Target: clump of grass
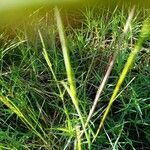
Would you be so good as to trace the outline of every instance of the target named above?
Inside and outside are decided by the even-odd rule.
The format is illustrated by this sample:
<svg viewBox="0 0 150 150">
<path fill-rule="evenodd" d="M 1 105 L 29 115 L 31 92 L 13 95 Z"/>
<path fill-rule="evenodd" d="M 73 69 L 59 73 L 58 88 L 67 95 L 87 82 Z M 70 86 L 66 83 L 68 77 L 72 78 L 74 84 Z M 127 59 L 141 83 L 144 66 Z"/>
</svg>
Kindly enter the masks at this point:
<svg viewBox="0 0 150 150">
<path fill-rule="evenodd" d="M 61 11 L 55 8 L 54 17 L 56 24 L 44 26 L 39 23 L 38 27 L 34 27 L 35 31 L 35 41 L 31 43 L 27 30 L 23 31 L 18 29 L 15 31 L 17 36 L 12 39 L 8 40 L 4 32 L 0 37 L 1 44 L 0 49 L 0 117 L 0 149 L 90 149 L 136 149 L 140 147 L 146 149 L 149 145 L 149 110 L 148 112 L 149 88 L 148 64 L 149 62 L 149 20 L 146 21 L 146 25 L 142 26 L 142 21 L 146 18 L 139 18 L 139 14 L 135 16 L 129 15 L 129 21 L 126 20 L 128 16 L 126 12 L 115 9 L 111 16 L 108 10 L 101 14 L 96 14 L 93 9 L 88 12 L 84 12 L 84 19 L 82 20 L 81 27 L 75 28 L 68 26 L 64 28 L 60 14 Z M 97 97 L 97 103 L 88 119 L 88 116 L 96 94 L 99 89 L 99 84 L 102 80 L 116 50 L 120 52 L 115 56 L 116 62 L 112 64 L 115 66 L 109 70 L 109 75 L 107 75 L 107 82 L 105 81 L 101 90 Z M 127 62 L 120 76 L 121 70 L 127 60 Z M 104 131 L 99 134 L 99 130 L 103 127 Z M 124 27 L 128 27 L 128 32 L 124 31 Z M 136 58 L 135 65 L 132 64 Z M 133 70 L 129 71 L 133 65 Z M 100 117 L 102 120 L 99 125 Z"/>
</svg>

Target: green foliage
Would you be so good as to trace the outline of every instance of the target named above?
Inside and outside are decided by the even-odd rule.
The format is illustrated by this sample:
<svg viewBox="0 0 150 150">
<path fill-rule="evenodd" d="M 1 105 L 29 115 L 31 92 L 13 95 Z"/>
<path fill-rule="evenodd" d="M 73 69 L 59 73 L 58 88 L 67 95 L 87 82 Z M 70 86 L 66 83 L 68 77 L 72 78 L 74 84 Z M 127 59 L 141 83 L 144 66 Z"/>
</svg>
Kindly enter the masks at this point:
<svg viewBox="0 0 150 150">
<path fill-rule="evenodd" d="M 80 27 L 74 28 L 66 24 L 63 26 L 59 9 L 55 9 L 55 20 L 52 25 L 37 22 L 37 26 L 30 26 L 36 31 L 32 33 L 34 38 L 32 40 L 29 27 L 31 23 L 23 29 L 15 28 L 15 36 L 11 37 L 6 34 L 8 27 L 0 34 L 0 128 L 0 149 L 58 149 L 89 149 L 93 150 L 100 149 L 135 149 L 142 148 L 147 149 L 149 146 L 150 133 L 149 132 L 150 116 L 149 105 L 149 88 L 150 82 L 149 73 L 149 57 L 150 41 L 149 20 L 142 26 L 144 18 L 137 14 L 132 21 L 129 30 L 126 34 L 120 46 L 120 40 L 128 15 L 123 11 L 115 10 L 111 15 L 108 10 L 99 15 L 93 10 L 88 10 L 84 12 L 81 21 Z M 92 106 L 98 87 L 102 80 L 111 59 L 115 51 L 119 51 L 113 68 L 106 84 L 104 88 L 95 110 L 89 122 L 86 124 L 88 114 Z M 106 108 L 110 113 L 104 115 L 102 124 L 103 128 L 99 134 L 95 134 L 98 128 L 100 119 L 101 119 Z M 96 140 L 92 143 L 94 136 Z M 127 61 L 125 69 L 124 66 L 125 62 Z M 108 104 L 111 97 L 110 105 Z M 106 107 L 107 105 L 112 107 Z"/>
</svg>

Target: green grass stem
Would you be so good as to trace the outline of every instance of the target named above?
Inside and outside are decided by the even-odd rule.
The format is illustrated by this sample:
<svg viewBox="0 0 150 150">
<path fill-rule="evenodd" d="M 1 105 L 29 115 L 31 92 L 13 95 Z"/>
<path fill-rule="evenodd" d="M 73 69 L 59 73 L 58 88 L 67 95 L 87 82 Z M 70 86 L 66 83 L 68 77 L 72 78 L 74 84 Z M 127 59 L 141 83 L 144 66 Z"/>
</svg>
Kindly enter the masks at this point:
<svg viewBox="0 0 150 150">
<path fill-rule="evenodd" d="M 127 74 L 131 68 L 136 57 L 139 51 L 141 50 L 142 46 L 142 45 L 147 38 L 149 37 L 150 33 L 150 22 L 148 18 L 144 23 L 141 31 L 141 34 L 136 45 L 135 46 L 135 47 L 132 52 L 131 52 L 125 65 L 121 74 L 114 90 L 108 105 L 105 111 L 99 126 L 97 131 L 94 137 L 93 142 L 94 142 L 98 135 L 104 123 L 104 122 L 106 119 L 112 105 L 117 95 L 124 80 L 127 75 Z"/>
</svg>

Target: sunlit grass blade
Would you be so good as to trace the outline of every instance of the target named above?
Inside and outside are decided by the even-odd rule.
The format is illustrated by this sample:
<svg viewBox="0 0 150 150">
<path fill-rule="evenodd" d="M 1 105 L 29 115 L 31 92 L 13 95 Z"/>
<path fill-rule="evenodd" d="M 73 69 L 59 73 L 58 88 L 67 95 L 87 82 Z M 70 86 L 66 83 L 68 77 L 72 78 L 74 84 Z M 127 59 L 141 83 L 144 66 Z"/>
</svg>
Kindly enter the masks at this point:
<svg viewBox="0 0 150 150">
<path fill-rule="evenodd" d="M 2 95 L 0 95 L 0 101 L 4 103 L 10 110 L 16 114 L 18 115 L 16 116 L 23 117 L 23 115 L 20 111 L 15 105 L 14 103 L 13 103 L 7 98 Z"/>
<path fill-rule="evenodd" d="M 69 128 L 71 132 L 72 130 L 72 124 L 69 116 L 68 111 L 64 102 L 64 98 L 63 93 L 60 87 L 59 82 L 56 76 L 52 66 L 52 63 L 48 54 L 44 41 L 41 33 L 39 29 L 39 34 L 41 41 L 43 49 L 43 54 L 48 66 L 49 66 L 49 68 L 56 83 L 57 87 L 59 91 L 59 95 L 61 100 L 62 100 L 63 105 L 65 114 L 66 114 L 68 124 L 68 128 Z"/>
<path fill-rule="evenodd" d="M 55 8 L 55 14 L 57 21 L 57 25 L 59 33 L 61 43 L 62 47 L 63 55 L 66 69 L 67 75 L 68 80 L 71 91 L 74 96 L 75 98 L 76 96 L 76 88 L 74 76 L 73 70 L 72 70 L 70 58 L 68 49 L 66 45 L 65 35 L 62 23 L 59 12 L 57 8 Z M 76 100 L 72 102 L 76 105 L 78 105 L 78 100 L 76 98 Z"/>
<path fill-rule="evenodd" d="M 47 52 L 45 44 L 41 33 L 39 29 L 38 33 L 39 31 L 39 34 L 43 48 L 43 54 L 45 59 L 48 66 L 49 67 L 54 79 L 55 80 L 59 91 L 61 96 L 62 96 L 62 93 L 60 87 L 58 83 L 58 81 L 55 74 L 53 70 L 51 61 L 48 55 L 48 52 Z"/>
<path fill-rule="evenodd" d="M 84 124 L 84 120 L 81 113 L 80 109 L 78 105 L 76 105 L 78 106 L 74 105 L 77 112 L 82 125 L 83 130 L 88 141 L 89 147 L 91 142 L 90 141 L 89 135 L 88 135 Z M 65 82 L 62 81 L 62 84 L 67 91 L 70 96 L 73 102 L 74 100 L 75 102 L 75 98 L 70 89 Z M 82 133 L 81 132 L 81 134 L 82 134 Z M 80 134 L 80 136 L 81 136 L 81 135 Z"/>
<path fill-rule="evenodd" d="M 141 32 L 141 34 L 136 45 L 135 46 L 135 47 L 131 53 L 130 54 L 125 65 L 117 83 L 115 88 L 111 97 L 108 105 L 105 111 L 99 126 L 94 138 L 93 141 L 94 142 L 98 135 L 100 130 L 101 130 L 101 129 L 108 114 L 113 103 L 122 84 L 124 80 L 127 75 L 127 74 L 131 68 L 136 57 L 141 48 L 143 43 L 150 35 L 150 20 L 148 19 L 144 22 Z"/>
<path fill-rule="evenodd" d="M 57 24 L 57 26 L 58 30 L 61 43 L 63 54 L 66 70 L 69 86 L 69 87 L 63 82 L 64 87 L 65 87 L 69 94 L 71 98 L 77 112 L 79 116 L 82 126 L 83 129 L 85 134 L 88 141 L 89 146 L 90 145 L 90 141 L 89 137 L 85 128 L 84 121 L 81 111 L 79 107 L 79 102 L 77 97 L 76 88 L 75 80 L 73 70 L 71 66 L 71 63 L 68 49 L 66 43 L 65 35 L 62 22 L 58 8 L 55 8 L 55 13 Z"/>
<path fill-rule="evenodd" d="M 19 117 L 30 130 L 34 133 L 47 145 L 49 144 L 47 142 L 43 137 L 36 129 L 32 124 L 33 123 L 30 123 L 26 117 L 19 109 L 12 101 L 5 97 L 1 94 L 0 97 L 0 101 L 4 103 L 9 109 Z"/>
<path fill-rule="evenodd" d="M 81 141 L 80 130 L 80 126 L 76 126 L 76 140 L 77 138 L 76 143 L 76 150 L 81 150 L 82 149 L 81 146 Z"/>
<path fill-rule="evenodd" d="M 4 146 L 5 145 L 0 144 L 0 150 L 4 150 L 2 149 L 7 150 L 11 150 L 12 148 Z"/>
<path fill-rule="evenodd" d="M 134 9 L 136 8 L 133 8 L 129 14 L 128 18 L 124 27 L 123 33 L 122 33 L 120 41 L 118 48 L 114 54 L 114 55 L 110 63 L 109 62 L 109 66 L 101 83 L 97 91 L 92 107 L 90 110 L 89 114 L 86 121 L 85 127 L 87 126 L 90 120 L 91 119 L 95 109 L 97 105 L 99 99 L 103 90 L 110 75 L 112 69 L 114 65 L 118 52 L 121 47 L 121 43 L 122 43 L 125 36 L 128 31 L 130 25 L 134 14 Z"/>
</svg>

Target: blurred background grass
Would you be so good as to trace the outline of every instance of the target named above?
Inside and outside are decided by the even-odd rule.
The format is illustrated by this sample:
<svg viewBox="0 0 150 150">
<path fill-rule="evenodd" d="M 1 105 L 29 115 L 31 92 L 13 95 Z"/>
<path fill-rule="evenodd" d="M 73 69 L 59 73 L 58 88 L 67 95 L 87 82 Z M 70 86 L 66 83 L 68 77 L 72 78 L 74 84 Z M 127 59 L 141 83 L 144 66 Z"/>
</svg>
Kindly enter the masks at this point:
<svg viewBox="0 0 150 150">
<path fill-rule="evenodd" d="M 119 10 L 123 9 L 128 13 L 129 10 L 135 5 L 137 10 L 145 9 L 144 10 L 144 11 L 140 11 L 140 13 L 144 12 L 145 16 L 149 15 L 150 1 L 146 0 L 128 0 L 130 1 L 124 0 L 91 0 L 54 0 L 56 1 L 50 0 L 25 0 L 27 1 L 21 0 L 0 0 L 0 19 L 1 17 L 0 26 L 0 30 L 3 30 L 7 28 L 7 32 L 13 36 L 13 32 L 12 29 L 19 28 L 23 28 L 23 24 L 25 23 L 27 28 L 28 24 L 34 24 L 32 25 L 38 24 L 39 21 L 43 21 L 43 18 L 46 18 L 47 22 L 44 21 L 43 25 L 44 24 L 51 24 L 53 19 L 53 9 L 56 5 L 61 8 L 63 20 L 65 24 L 73 25 L 73 27 L 80 27 L 81 20 L 82 20 L 84 16 L 83 13 L 89 9 L 94 8 L 95 13 L 100 14 L 104 13 L 109 10 L 110 14 L 114 11 L 117 6 L 118 11 Z M 146 11 L 148 13 L 146 14 L 145 13 Z"/>
<path fill-rule="evenodd" d="M 1 19 L 0 23 L 11 22 L 18 21 L 18 22 L 27 17 L 32 13 L 38 10 L 39 9 L 41 13 L 45 12 L 49 12 L 53 7 L 57 5 L 58 6 L 67 10 L 77 11 L 77 9 L 83 9 L 83 10 L 88 7 L 96 7 L 99 9 L 108 9 L 108 8 L 113 11 L 116 8 L 114 7 L 119 7 L 117 8 L 121 9 L 123 5 L 123 7 L 128 9 L 128 8 L 133 6 L 134 5 L 142 9 L 149 9 L 150 7 L 150 1 L 148 0 L 112 0 L 87 0 L 54 0 L 56 1 L 50 0 L 25 0 L 27 1 L 21 0 L 0 0 L 0 15 Z"/>
</svg>

